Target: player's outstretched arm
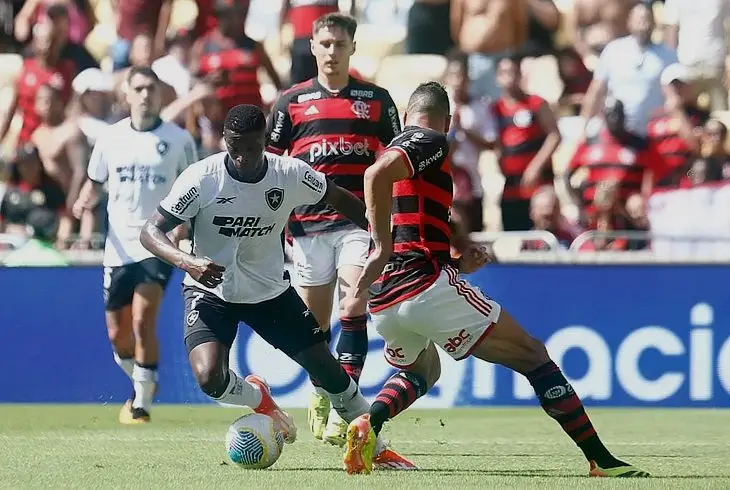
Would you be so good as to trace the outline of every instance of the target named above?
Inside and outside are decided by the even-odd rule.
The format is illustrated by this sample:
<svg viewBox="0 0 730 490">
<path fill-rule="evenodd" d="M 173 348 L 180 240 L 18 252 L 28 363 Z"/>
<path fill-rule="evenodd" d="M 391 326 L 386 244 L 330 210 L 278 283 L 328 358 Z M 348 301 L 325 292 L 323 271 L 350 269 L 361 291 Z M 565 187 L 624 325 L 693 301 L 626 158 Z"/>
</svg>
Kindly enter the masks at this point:
<svg viewBox="0 0 730 490">
<path fill-rule="evenodd" d="M 158 258 L 186 272 L 195 280 L 204 286 L 214 288 L 222 282 L 224 267 L 214 263 L 210 259 L 196 257 L 181 250 L 173 243 L 168 234 L 179 225 L 184 222 L 159 208 L 155 213 L 145 224 L 140 235 L 140 240 L 143 246 Z"/>
<path fill-rule="evenodd" d="M 381 274 L 383 269 L 393 253 L 393 245 L 391 219 L 393 184 L 398 181 L 409 178 L 412 174 L 410 163 L 405 160 L 402 153 L 398 151 L 386 151 L 378 159 L 375 164 L 367 169 L 364 175 L 364 194 L 367 211 L 366 215 L 369 223 L 373 247 L 356 287 L 356 296 L 363 294 Z"/>
<path fill-rule="evenodd" d="M 364 230 L 368 230 L 368 222 L 365 215 L 366 210 L 365 205 L 362 201 L 349 191 L 337 185 L 327 178 L 327 189 L 323 198 L 323 201 L 330 205 L 341 214 L 345 216 L 358 226 Z"/>
</svg>

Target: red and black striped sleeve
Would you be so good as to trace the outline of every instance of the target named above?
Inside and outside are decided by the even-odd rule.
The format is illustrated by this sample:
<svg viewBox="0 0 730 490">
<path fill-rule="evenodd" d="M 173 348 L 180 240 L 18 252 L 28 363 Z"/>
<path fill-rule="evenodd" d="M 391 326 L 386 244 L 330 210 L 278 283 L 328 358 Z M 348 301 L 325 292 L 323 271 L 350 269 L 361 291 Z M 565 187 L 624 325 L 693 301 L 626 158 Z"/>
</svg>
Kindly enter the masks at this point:
<svg viewBox="0 0 730 490">
<path fill-rule="evenodd" d="M 399 153 L 408 167 L 410 177 L 417 175 L 431 168 L 440 168 L 444 162 L 448 155 L 449 148 L 446 135 L 430 129 L 424 128 L 413 128 L 404 132 L 399 136 L 387 147 L 385 151 L 394 151 Z"/>
</svg>

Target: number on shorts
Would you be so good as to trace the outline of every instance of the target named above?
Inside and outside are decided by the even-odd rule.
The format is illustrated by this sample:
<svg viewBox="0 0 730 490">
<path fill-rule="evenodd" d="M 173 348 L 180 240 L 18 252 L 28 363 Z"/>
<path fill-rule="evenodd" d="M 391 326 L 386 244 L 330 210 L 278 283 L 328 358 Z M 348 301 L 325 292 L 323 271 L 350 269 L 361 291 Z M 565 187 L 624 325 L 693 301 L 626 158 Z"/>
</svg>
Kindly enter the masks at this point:
<svg viewBox="0 0 730 490">
<path fill-rule="evenodd" d="M 195 292 L 192 296 L 193 296 L 193 298 L 190 305 L 190 311 L 195 310 L 198 303 L 204 296 L 204 292 Z"/>
</svg>

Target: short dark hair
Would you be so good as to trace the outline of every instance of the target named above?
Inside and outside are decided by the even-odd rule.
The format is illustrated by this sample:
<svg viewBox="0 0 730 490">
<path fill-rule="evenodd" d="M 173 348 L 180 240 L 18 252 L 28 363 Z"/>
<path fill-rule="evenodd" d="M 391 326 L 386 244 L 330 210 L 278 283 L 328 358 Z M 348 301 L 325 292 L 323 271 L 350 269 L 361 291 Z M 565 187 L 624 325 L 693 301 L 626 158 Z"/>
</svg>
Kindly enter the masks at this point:
<svg viewBox="0 0 730 490">
<path fill-rule="evenodd" d="M 56 3 L 49 6 L 46 11 L 46 14 L 51 21 L 55 21 L 61 19 L 69 19 L 69 12 L 67 6 L 62 4 Z"/>
<path fill-rule="evenodd" d="M 412 114 L 419 113 L 434 117 L 447 117 L 450 113 L 450 106 L 449 97 L 443 85 L 438 82 L 430 81 L 419 85 L 412 94 L 409 100 L 406 111 L 407 113 Z"/>
<path fill-rule="evenodd" d="M 160 79 L 159 77 L 152 68 L 144 66 L 132 66 L 129 71 L 127 78 L 127 83 L 131 83 L 131 81 L 134 76 L 139 74 L 152 79 L 156 83 L 160 83 Z"/>
<path fill-rule="evenodd" d="M 244 104 L 234 106 L 229 110 L 226 116 L 224 124 L 224 129 L 236 134 L 250 133 L 265 130 L 266 126 L 266 120 L 262 110 L 258 107 L 254 105 Z"/>
<path fill-rule="evenodd" d="M 355 35 L 357 28 L 357 23 L 356 19 L 348 15 L 340 13 L 330 13 L 322 16 L 314 21 L 312 30 L 314 35 L 323 28 L 328 28 L 335 27 L 344 30 L 350 38 L 354 40 Z"/>
</svg>

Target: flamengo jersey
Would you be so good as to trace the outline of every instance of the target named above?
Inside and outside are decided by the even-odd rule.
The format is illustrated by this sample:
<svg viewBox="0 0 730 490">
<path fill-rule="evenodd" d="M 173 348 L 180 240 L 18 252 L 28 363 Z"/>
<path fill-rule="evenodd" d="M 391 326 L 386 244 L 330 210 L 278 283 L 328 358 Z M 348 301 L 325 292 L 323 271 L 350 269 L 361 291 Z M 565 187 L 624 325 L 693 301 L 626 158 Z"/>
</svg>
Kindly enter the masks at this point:
<svg viewBox="0 0 730 490">
<path fill-rule="evenodd" d="M 449 148 L 445 134 L 426 128 L 408 126 L 384 151 L 398 151 L 410 168 L 411 178 L 394 183 L 393 190 L 392 219 L 394 252 L 382 275 L 372 286 L 369 304 L 371 312 L 376 312 L 412 297 L 427 289 L 438 277 L 443 266 L 451 261 L 450 250 L 451 234 L 449 216 L 453 195 L 451 171 L 447 159 Z"/>
<path fill-rule="evenodd" d="M 284 257 L 281 246 L 281 234 L 294 207 L 319 202 L 324 198 L 327 187 L 326 177 L 299 160 L 265 153 L 268 168 L 264 177 L 257 183 L 242 182 L 233 178 L 225 166 L 228 156 L 226 152 L 213 155 L 188 168 L 175 182 L 170 193 L 160 204 L 161 210 L 183 221 L 190 220 L 193 231 L 193 255 L 207 257 L 225 269 L 222 283 L 215 288 L 207 288 L 186 275 L 184 284 L 207 290 L 226 302 L 251 304 L 266 301 L 283 293 L 289 286 L 289 281 L 284 279 Z"/>
<path fill-rule="evenodd" d="M 546 140 L 547 134 L 538 121 L 538 113 L 542 105 L 546 104 L 545 100 L 536 95 L 527 95 L 524 99 L 513 102 L 507 101 L 504 97 L 497 100 L 491 109 L 498 123 L 500 149 L 499 166 L 505 178 L 504 190 L 502 196 L 502 200 L 529 200 L 536 190 L 541 186 L 548 185 L 552 186 L 554 179 L 552 161 L 544 167 L 539 184 L 534 188 L 526 189 L 521 186 L 521 182 L 523 174 Z"/>
<path fill-rule="evenodd" d="M 314 169 L 323 173 L 335 183 L 351 192 L 359 198 L 363 198 L 363 176 L 366 169 L 376 161 L 376 151 L 389 143 L 400 131 L 400 121 L 397 108 L 386 90 L 373 84 L 351 78 L 347 86 L 337 93 L 328 92 L 315 78 L 294 86 L 279 98 L 269 118 L 267 148 L 271 152 L 281 154 L 285 152 L 310 164 Z M 333 231 L 354 225 L 330 206 L 318 205 L 297 208 L 288 226 L 293 237 Z"/>
<path fill-rule="evenodd" d="M 173 123 L 162 122 L 150 131 L 138 131 L 132 128 L 131 119 L 127 118 L 107 128 L 97 140 L 92 152 L 87 172 L 90 180 L 99 183 L 108 183 L 108 200 L 107 207 L 109 226 L 105 247 L 103 264 L 112 267 L 138 262 L 154 256 L 142 246 L 139 240 L 142 227 L 153 214 L 160 201 L 170 190 L 177 176 L 197 159 L 195 144 L 190 134 Z"/>
</svg>

